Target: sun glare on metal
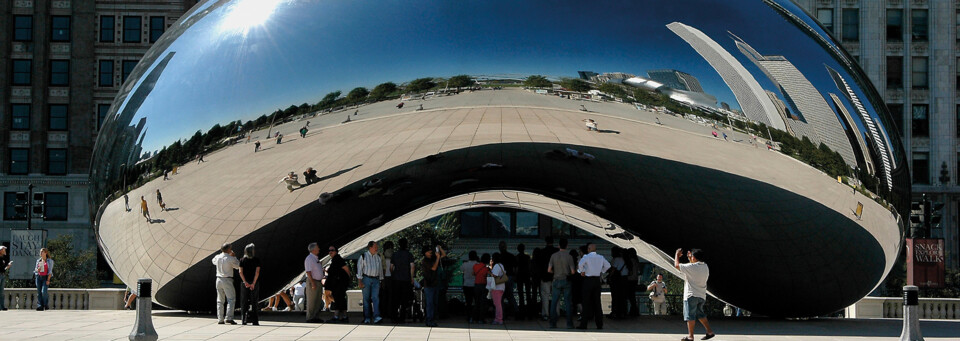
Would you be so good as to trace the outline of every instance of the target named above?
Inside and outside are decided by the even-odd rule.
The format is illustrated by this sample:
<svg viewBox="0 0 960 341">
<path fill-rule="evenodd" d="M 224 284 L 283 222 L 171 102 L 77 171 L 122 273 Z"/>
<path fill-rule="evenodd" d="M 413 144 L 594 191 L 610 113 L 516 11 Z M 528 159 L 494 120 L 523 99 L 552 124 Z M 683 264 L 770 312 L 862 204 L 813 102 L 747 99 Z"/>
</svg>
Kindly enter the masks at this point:
<svg viewBox="0 0 960 341">
<path fill-rule="evenodd" d="M 222 32 L 227 33 L 236 33 L 245 34 L 252 28 L 262 26 L 271 16 L 279 4 L 284 0 L 243 0 L 236 3 L 229 9 L 220 26 Z"/>
</svg>

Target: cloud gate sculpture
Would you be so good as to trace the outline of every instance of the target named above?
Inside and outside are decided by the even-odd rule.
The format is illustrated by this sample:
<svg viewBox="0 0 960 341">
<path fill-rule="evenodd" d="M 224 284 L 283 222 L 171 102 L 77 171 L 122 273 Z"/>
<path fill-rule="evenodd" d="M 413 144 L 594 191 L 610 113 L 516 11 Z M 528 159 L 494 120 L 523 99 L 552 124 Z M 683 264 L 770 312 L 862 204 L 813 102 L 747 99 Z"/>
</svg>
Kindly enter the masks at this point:
<svg viewBox="0 0 960 341">
<path fill-rule="evenodd" d="M 711 296 L 762 315 L 809 316 L 830 313 L 854 303 L 879 285 L 893 266 L 904 239 L 902 214 L 909 209 L 909 175 L 899 135 L 879 96 L 851 56 L 810 17 L 787 0 L 717 1 L 636 1 L 586 5 L 573 1 L 534 3 L 505 1 L 449 2 L 236 0 L 201 2 L 163 35 L 129 76 L 106 117 L 94 151 L 92 197 L 100 246 L 115 273 L 128 285 L 145 276 L 154 279 L 156 303 L 175 309 L 211 311 L 215 299 L 211 260 L 222 243 L 255 243 L 264 268 L 261 285 L 264 297 L 281 289 L 301 273 L 307 242 L 343 246 L 344 255 L 360 249 L 367 238 L 382 237 L 430 217 L 467 208 L 500 205 L 538 212 L 569 222 L 618 245 L 637 248 L 645 260 L 672 272 L 672 251 L 680 247 L 705 249 L 712 272 L 708 285 Z M 712 106 L 692 106 L 645 88 L 591 79 L 627 79 L 665 68 L 683 77 L 684 91 L 717 97 Z M 293 170 L 301 179 L 289 188 L 281 179 Z M 310 166 L 318 172 L 308 185 L 301 174 Z M 147 220 L 138 211 L 143 197 L 152 215 Z M 162 192 L 167 211 L 157 207 L 157 191 Z"/>
</svg>

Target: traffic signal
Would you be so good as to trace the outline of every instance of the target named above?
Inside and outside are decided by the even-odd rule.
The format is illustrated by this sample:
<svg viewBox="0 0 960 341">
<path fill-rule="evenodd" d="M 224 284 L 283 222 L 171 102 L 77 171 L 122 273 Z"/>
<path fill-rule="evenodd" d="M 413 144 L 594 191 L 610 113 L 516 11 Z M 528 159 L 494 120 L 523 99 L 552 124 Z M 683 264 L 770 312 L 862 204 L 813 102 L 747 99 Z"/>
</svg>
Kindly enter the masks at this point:
<svg viewBox="0 0 960 341">
<path fill-rule="evenodd" d="M 32 211 L 33 217 L 38 217 L 42 218 L 44 216 L 45 204 L 45 195 L 41 191 L 37 193 L 33 193 L 32 204 Z"/>
<path fill-rule="evenodd" d="M 944 206 L 944 202 L 932 202 L 930 207 L 929 214 L 928 226 L 931 228 L 940 228 L 942 217 L 942 211 Z"/>
<path fill-rule="evenodd" d="M 15 202 L 14 206 L 15 214 L 17 218 L 23 217 L 24 219 L 27 215 L 27 204 L 28 192 L 17 192 L 15 195 Z"/>
<path fill-rule="evenodd" d="M 918 227 L 922 226 L 924 219 L 924 214 L 925 208 L 922 202 L 911 202 L 910 221 L 912 227 Z"/>
</svg>

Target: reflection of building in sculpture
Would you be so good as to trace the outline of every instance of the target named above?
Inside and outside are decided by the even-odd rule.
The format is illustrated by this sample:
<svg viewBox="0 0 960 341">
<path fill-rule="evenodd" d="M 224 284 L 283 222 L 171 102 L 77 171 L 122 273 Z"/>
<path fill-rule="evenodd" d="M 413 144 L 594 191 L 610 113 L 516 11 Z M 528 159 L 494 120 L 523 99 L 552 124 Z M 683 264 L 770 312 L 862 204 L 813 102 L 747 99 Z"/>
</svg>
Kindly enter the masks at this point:
<svg viewBox="0 0 960 341">
<path fill-rule="evenodd" d="M 766 124 L 770 127 L 786 131 L 785 123 L 778 115 L 775 106 L 764 93 L 763 89 L 757 81 L 750 73 L 738 60 L 715 41 L 699 30 L 678 21 L 665 25 L 698 52 L 718 73 L 735 96 L 744 114 L 751 120 Z"/>
<path fill-rule="evenodd" d="M 738 37 L 731 33 L 739 50 L 762 70 L 773 83 L 777 85 L 784 97 L 789 98 L 791 106 L 804 121 L 812 126 L 815 136 L 807 136 L 816 144 L 822 143 L 840 154 L 848 165 L 857 165 L 852 146 L 839 122 L 839 119 L 816 88 L 802 72 L 798 70 L 794 64 L 782 56 L 770 55 L 762 55 L 751 46 Z"/>
<path fill-rule="evenodd" d="M 720 107 L 724 109 L 725 110 L 731 110 L 731 109 L 728 103 L 724 102 L 720 102 Z"/>
<path fill-rule="evenodd" d="M 687 73 L 681 71 L 670 69 L 661 69 L 657 70 L 651 70 L 647 72 L 650 79 L 664 84 L 665 85 L 677 90 L 690 91 L 702 93 L 705 93 L 698 79 Z"/>
<path fill-rule="evenodd" d="M 580 79 L 590 81 L 593 77 L 599 75 L 595 72 L 591 71 L 578 71 L 578 75 Z"/>
<path fill-rule="evenodd" d="M 776 94 L 768 90 L 764 90 L 770 100 L 772 101 L 779 115 L 784 122 L 788 122 L 789 119 L 796 119 L 789 111 L 789 110 L 785 105 L 776 95 Z M 792 136 L 797 136 L 792 127 L 792 123 L 786 123 L 786 132 Z"/>
<path fill-rule="evenodd" d="M 616 81 L 620 81 L 634 77 L 634 75 L 620 72 L 614 72 L 610 73 L 605 73 L 597 75 L 595 74 L 589 79 L 597 84 L 606 83 L 612 81 L 610 80 Z"/>
<path fill-rule="evenodd" d="M 707 108 L 715 110 L 717 101 L 715 97 L 706 93 L 678 90 L 665 85 L 659 82 L 639 77 L 633 77 L 622 80 L 615 80 L 623 84 L 649 91 L 659 93 L 666 95 L 673 100 L 693 106 Z"/>
<path fill-rule="evenodd" d="M 857 162 L 857 166 L 865 170 L 872 176 L 875 172 L 874 164 L 867 146 L 860 131 L 853 118 L 840 99 L 836 94 L 830 93 L 829 95 L 836 109 L 840 114 L 847 127 L 847 136 L 853 146 L 857 147 L 853 149 Z"/>
<path fill-rule="evenodd" d="M 872 152 L 873 161 L 879 159 L 882 163 L 884 176 L 889 189 L 892 185 L 892 167 L 896 167 L 892 156 L 887 153 L 893 150 L 889 144 L 890 140 L 889 136 L 884 135 L 882 129 L 878 129 L 877 124 L 867 111 L 857 95 L 843 77 L 835 70 L 829 67 L 826 67 L 837 86 L 846 96 L 859 115 L 867 132 L 871 137 L 873 147 Z"/>
</svg>

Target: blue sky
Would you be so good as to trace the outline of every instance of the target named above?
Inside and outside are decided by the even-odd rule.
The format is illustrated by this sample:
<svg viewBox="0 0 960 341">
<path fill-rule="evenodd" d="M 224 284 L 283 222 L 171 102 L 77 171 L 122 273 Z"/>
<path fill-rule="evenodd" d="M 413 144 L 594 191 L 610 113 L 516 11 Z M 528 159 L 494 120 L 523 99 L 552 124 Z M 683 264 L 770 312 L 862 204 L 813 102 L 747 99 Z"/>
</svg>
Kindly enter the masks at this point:
<svg viewBox="0 0 960 341">
<path fill-rule="evenodd" d="M 557 77 L 577 77 L 577 71 L 624 72 L 645 76 L 648 69 L 671 68 L 690 73 L 700 80 L 706 92 L 736 108 L 737 101 L 718 75 L 691 47 L 664 26 L 676 20 L 703 31 L 739 59 L 766 89 L 776 90 L 766 77 L 737 50 L 727 31 L 738 35 L 764 55 L 785 55 L 822 91 L 838 92 L 823 65 L 843 71 L 819 46 L 760 1 L 622 1 L 605 4 L 576 1 L 561 1 L 545 3 L 499 1 L 316 1 L 242 0 L 237 3 L 281 1 L 268 17 L 271 8 L 257 9 L 263 23 L 238 31 L 236 27 L 238 9 L 232 5 L 220 7 L 188 30 L 167 49 L 177 52 L 133 121 L 146 114 L 149 130 L 143 150 L 153 150 L 215 124 L 237 119 L 247 120 L 292 104 L 315 103 L 327 92 L 362 86 L 370 88 L 384 81 L 403 82 L 423 76 L 446 77 L 458 74 L 540 74 Z"/>
</svg>

